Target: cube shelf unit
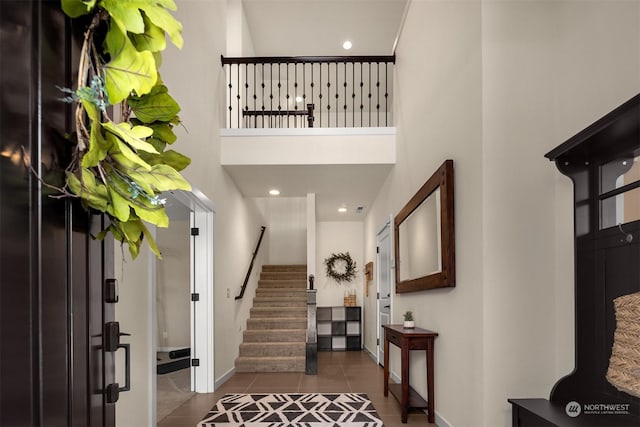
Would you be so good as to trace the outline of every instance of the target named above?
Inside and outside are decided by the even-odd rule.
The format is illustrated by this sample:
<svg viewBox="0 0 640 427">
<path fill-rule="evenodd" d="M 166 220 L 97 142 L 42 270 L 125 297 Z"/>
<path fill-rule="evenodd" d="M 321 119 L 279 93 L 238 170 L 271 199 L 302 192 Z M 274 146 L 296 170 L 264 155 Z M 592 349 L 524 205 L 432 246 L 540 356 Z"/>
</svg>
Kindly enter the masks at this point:
<svg viewBox="0 0 640 427">
<path fill-rule="evenodd" d="M 317 307 L 317 342 L 319 351 L 358 351 L 362 349 L 362 326 L 361 307 L 347 307 L 339 306 L 337 307 Z"/>
</svg>

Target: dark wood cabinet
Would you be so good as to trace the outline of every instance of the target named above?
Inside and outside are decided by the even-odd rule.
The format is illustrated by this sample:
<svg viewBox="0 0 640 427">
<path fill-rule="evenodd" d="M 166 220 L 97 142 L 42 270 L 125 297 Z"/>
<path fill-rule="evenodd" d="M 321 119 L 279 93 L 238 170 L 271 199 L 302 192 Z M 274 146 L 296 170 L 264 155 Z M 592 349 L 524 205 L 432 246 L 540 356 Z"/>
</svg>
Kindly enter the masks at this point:
<svg viewBox="0 0 640 427">
<path fill-rule="evenodd" d="M 607 381 L 606 376 L 612 351 L 616 321 L 613 301 L 619 297 L 640 291 L 640 95 L 637 95 L 545 155 L 574 183 L 575 256 L 575 370 L 555 383 L 549 399 L 509 399 L 513 409 L 513 425 L 521 427 L 554 425 L 561 426 L 640 426 L 640 399 L 618 390 Z M 580 414 L 566 410 L 568 404 L 573 404 Z M 612 414 L 610 408 L 623 408 Z M 600 407 L 592 405 L 613 405 Z"/>
</svg>

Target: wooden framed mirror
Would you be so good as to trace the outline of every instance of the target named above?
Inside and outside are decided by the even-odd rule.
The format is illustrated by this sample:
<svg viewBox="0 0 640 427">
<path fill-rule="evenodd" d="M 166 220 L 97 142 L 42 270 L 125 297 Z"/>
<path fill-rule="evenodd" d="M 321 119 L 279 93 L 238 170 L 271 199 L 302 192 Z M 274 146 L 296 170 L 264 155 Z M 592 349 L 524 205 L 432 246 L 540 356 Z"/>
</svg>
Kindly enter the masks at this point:
<svg viewBox="0 0 640 427">
<path fill-rule="evenodd" d="M 404 293 L 438 288 L 455 286 L 455 248 L 454 213 L 453 160 L 446 160 L 442 165 L 425 183 L 401 210 L 394 220 L 396 293 Z"/>
</svg>

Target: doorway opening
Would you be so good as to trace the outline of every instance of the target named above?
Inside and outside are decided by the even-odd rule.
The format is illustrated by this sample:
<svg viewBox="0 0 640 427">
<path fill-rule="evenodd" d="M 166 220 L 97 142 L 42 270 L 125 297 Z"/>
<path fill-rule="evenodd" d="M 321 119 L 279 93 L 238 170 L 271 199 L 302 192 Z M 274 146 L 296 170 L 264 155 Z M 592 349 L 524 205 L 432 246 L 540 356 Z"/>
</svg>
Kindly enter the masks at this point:
<svg viewBox="0 0 640 427">
<path fill-rule="evenodd" d="M 377 268 L 376 272 L 377 278 L 378 315 L 377 318 L 377 361 L 379 365 L 383 365 L 384 357 L 384 345 L 383 347 L 384 336 L 383 325 L 391 323 L 391 304 L 392 274 L 393 265 L 392 250 L 392 234 L 391 230 L 392 218 L 390 218 L 383 226 L 378 233 L 376 238 L 377 250 Z"/>
<path fill-rule="evenodd" d="M 154 281 L 155 285 L 154 334 L 156 345 L 157 372 L 155 396 L 157 420 L 159 421 L 191 397 L 197 392 L 206 393 L 214 391 L 213 332 L 213 237 L 214 209 L 211 201 L 195 189 L 191 192 L 174 191 L 165 195 L 167 200 L 167 212 L 171 221 L 169 229 L 156 229 L 156 240 L 164 259 L 155 263 Z"/>
</svg>

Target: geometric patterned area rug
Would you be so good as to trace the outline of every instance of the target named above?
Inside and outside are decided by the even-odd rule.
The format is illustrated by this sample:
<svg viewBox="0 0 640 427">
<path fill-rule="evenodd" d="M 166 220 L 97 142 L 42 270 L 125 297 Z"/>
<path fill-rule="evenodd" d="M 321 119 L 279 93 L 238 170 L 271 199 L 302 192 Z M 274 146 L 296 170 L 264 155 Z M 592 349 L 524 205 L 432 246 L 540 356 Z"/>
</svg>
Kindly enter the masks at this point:
<svg viewBox="0 0 640 427">
<path fill-rule="evenodd" d="M 267 393 L 263 394 L 228 394 L 221 398 L 198 425 L 198 427 L 284 427 L 288 426 L 297 427 L 382 427 L 383 423 L 366 394 L 358 393 Z"/>
</svg>

